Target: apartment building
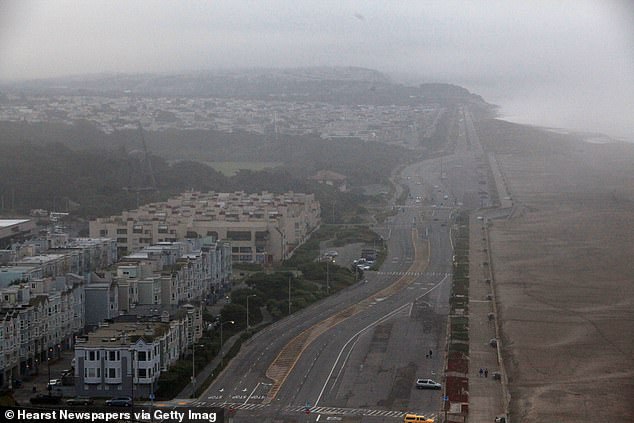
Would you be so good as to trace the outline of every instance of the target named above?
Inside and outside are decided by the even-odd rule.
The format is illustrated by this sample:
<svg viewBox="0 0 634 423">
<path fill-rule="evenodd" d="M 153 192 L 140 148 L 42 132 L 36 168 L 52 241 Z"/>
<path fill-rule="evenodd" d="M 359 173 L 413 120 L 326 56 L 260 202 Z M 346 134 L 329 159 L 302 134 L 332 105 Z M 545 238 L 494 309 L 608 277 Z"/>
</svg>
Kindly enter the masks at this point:
<svg viewBox="0 0 634 423">
<path fill-rule="evenodd" d="M 111 319 L 119 315 L 119 289 L 117 280 L 112 278 L 103 277 L 93 274 L 89 283 L 85 285 L 85 320 L 87 328 L 96 327 L 105 320 Z"/>
<path fill-rule="evenodd" d="M 313 230 L 320 225 L 320 207 L 313 194 L 293 193 L 275 194 L 264 192 L 257 194 L 247 194 L 243 192 L 225 193 L 186 192 L 165 202 L 149 204 L 117 216 L 96 219 L 90 222 L 90 237 L 115 237 L 121 253 L 131 253 L 153 244 L 166 241 L 170 242 L 207 237 L 232 242 L 232 262 L 263 263 L 279 262 L 289 257 L 295 249 L 305 241 Z"/>
<path fill-rule="evenodd" d="M 78 275 L 70 274 L 63 277 L 36 279 L 14 285 L 0 290 L 0 316 L 2 316 L 0 331 L 0 387 L 10 386 L 15 379 L 38 372 L 39 366 L 46 365 L 47 360 L 58 356 L 62 350 L 73 348 L 75 336 L 82 333 L 85 323 L 84 278 Z"/>
<path fill-rule="evenodd" d="M 189 304 L 183 307 L 138 307 L 133 314 L 118 317 L 112 322 L 104 324 L 94 332 L 78 339 L 75 349 L 75 386 L 77 395 L 105 397 L 110 396 L 130 396 L 134 398 L 148 398 L 154 391 L 161 372 L 166 370 L 185 353 L 188 348 L 202 336 L 202 306 Z"/>
<path fill-rule="evenodd" d="M 225 242 L 214 242 L 209 237 L 193 240 L 196 242 L 164 242 L 144 248 L 136 253 L 123 257 L 116 267 L 116 279 L 119 294 L 118 298 L 119 310 L 124 313 L 128 313 L 138 305 L 177 305 L 207 299 L 213 294 L 223 289 L 229 282 L 232 270 L 231 261 L 230 244 Z"/>
<path fill-rule="evenodd" d="M 22 241 L 34 235 L 36 231 L 36 224 L 34 220 L 30 219 L 0 219 L 0 249 L 5 249 L 13 243 Z"/>
<path fill-rule="evenodd" d="M 93 271 L 109 267 L 117 261 L 117 252 L 116 241 L 104 238 L 98 239 L 82 238 L 68 239 L 67 235 L 62 239 L 60 233 L 53 236 L 38 240 L 33 240 L 14 246 L 9 256 L 5 261 L 5 265 L 0 266 L 0 288 L 4 288 L 17 281 L 28 281 L 34 279 L 63 276 L 69 273 L 80 275 L 86 275 Z"/>
</svg>

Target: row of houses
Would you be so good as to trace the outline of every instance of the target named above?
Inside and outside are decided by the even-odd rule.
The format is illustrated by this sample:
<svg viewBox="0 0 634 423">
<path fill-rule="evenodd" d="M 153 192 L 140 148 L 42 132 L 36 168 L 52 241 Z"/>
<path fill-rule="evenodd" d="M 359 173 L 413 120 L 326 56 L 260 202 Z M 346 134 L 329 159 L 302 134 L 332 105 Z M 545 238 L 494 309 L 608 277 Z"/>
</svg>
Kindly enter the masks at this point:
<svg viewBox="0 0 634 423">
<path fill-rule="evenodd" d="M 233 262 L 266 263 L 279 262 L 289 257 L 320 224 L 320 207 L 313 195 L 296 193 L 274 194 L 264 192 L 259 194 L 188 192 L 164 202 L 146 205 L 118 216 L 90 221 L 90 238 L 70 239 L 66 234 L 52 232 L 46 238 L 27 241 L 23 238 L 0 256 L 0 288 L 2 321 L 0 325 L 0 386 L 10 386 L 15 379 L 33 373 L 64 349 L 75 348 L 75 385 L 78 395 L 101 396 L 130 395 L 135 389 L 138 396 L 151 396 L 157 379 L 202 336 L 202 313 L 205 303 L 222 294 L 230 279 Z"/>
<path fill-rule="evenodd" d="M 41 365 L 47 366 L 49 360 L 57 358 L 62 350 L 72 348 L 75 336 L 83 332 L 85 324 L 85 296 L 84 289 L 85 281 L 83 277 L 75 274 L 68 274 L 62 277 L 29 280 L 0 290 L 0 387 L 11 386 L 15 380 L 38 372 Z"/>
<path fill-rule="evenodd" d="M 143 305 L 155 305 L 174 306 L 199 301 L 207 302 L 222 294 L 229 284 L 232 272 L 231 253 L 231 245 L 227 242 L 216 242 L 211 237 L 177 242 L 165 242 L 150 246 L 122 258 L 111 271 L 92 274 L 90 283 L 86 287 L 86 304 L 89 311 L 86 317 L 87 327 L 95 327 L 105 320 L 111 319 L 119 315 L 132 313 L 136 307 Z"/>
<path fill-rule="evenodd" d="M 206 238 L 164 243 L 153 245 L 117 260 L 116 253 L 116 241 L 105 239 L 90 240 L 86 239 L 61 241 L 56 234 L 45 242 L 38 240 L 23 243 L 12 250 L 12 257 L 0 269 L 0 387 L 10 387 L 15 381 L 36 373 L 52 359 L 57 358 L 62 350 L 77 348 L 81 343 L 84 352 L 91 342 L 84 343 L 85 339 L 101 337 L 105 322 L 117 322 L 121 319 L 134 319 L 127 325 L 137 325 L 141 322 L 152 327 L 166 326 L 169 330 L 159 330 L 169 335 L 169 354 L 164 357 L 156 376 L 186 350 L 186 346 L 202 335 L 202 307 L 213 295 L 220 295 L 229 282 L 232 269 L 230 244 Z M 83 383 L 82 374 L 77 374 L 78 388 L 90 385 L 89 393 L 95 394 L 94 378 L 91 383 Z M 96 332 L 85 338 L 85 332 L 97 328 Z M 70 269 L 84 274 L 71 273 L 59 274 Z M 147 334 L 142 342 L 150 342 Z M 136 382 L 143 386 L 145 380 Z"/>
<path fill-rule="evenodd" d="M 75 387 L 77 395 L 88 396 L 124 396 L 150 398 L 153 393 L 161 373 L 165 371 L 202 337 L 202 310 L 201 303 L 185 305 L 181 307 L 169 306 L 142 306 L 136 309 L 134 313 L 121 316 L 107 323 L 103 323 L 97 330 L 79 338 L 75 347 Z"/>
</svg>

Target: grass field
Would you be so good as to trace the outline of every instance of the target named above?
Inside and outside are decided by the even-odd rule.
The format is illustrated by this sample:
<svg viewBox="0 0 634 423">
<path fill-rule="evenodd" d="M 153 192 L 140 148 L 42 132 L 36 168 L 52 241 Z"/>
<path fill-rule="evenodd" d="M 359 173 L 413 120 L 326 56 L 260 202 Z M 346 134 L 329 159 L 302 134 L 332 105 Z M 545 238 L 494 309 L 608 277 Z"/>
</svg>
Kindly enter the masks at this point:
<svg viewBox="0 0 634 423">
<path fill-rule="evenodd" d="M 229 177 L 235 175 L 239 170 L 243 170 L 260 171 L 265 169 L 269 169 L 278 167 L 283 164 L 279 162 L 205 162 L 205 164 L 211 167 Z"/>
</svg>

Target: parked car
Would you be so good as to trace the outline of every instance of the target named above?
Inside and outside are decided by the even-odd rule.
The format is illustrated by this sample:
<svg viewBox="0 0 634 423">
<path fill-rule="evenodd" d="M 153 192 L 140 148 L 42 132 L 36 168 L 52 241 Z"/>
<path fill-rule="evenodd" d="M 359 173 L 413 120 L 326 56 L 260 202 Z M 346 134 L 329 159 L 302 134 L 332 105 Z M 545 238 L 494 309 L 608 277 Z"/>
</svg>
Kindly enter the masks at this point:
<svg viewBox="0 0 634 423">
<path fill-rule="evenodd" d="M 416 384 L 416 388 L 419 389 L 442 389 L 442 384 L 438 383 L 431 379 L 417 379 Z"/>
<path fill-rule="evenodd" d="M 66 400 L 67 405 L 84 405 L 84 406 L 93 404 L 94 400 L 93 399 L 88 397 L 79 396 L 77 397 L 71 398 Z"/>
<path fill-rule="evenodd" d="M 128 397 L 117 397 L 107 400 L 106 399 L 105 405 L 109 406 L 124 407 L 130 407 L 133 405 L 132 398 Z"/>
<path fill-rule="evenodd" d="M 30 398 L 30 403 L 35 405 L 40 404 L 54 404 L 52 405 L 59 404 L 61 401 L 62 397 L 57 395 L 38 394 L 34 397 Z"/>
<path fill-rule="evenodd" d="M 62 385 L 62 383 L 61 379 L 50 379 L 47 385 L 47 388 L 50 389 L 53 387 Z"/>
</svg>

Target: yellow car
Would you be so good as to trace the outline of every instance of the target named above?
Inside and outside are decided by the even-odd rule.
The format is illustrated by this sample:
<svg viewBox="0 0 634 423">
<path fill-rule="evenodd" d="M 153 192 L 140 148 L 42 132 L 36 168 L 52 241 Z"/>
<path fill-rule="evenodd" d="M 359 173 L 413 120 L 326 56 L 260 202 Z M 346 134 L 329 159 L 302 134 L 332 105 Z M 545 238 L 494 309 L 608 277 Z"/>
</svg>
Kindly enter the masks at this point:
<svg viewBox="0 0 634 423">
<path fill-rule="evenodd" d="M 423 415 L 411 414 L 405 414 L 403 422 L 406 423 L 414 422 L 419 423 L 434 423 L 434 419 L 429 419 Z"/>
</svg>

